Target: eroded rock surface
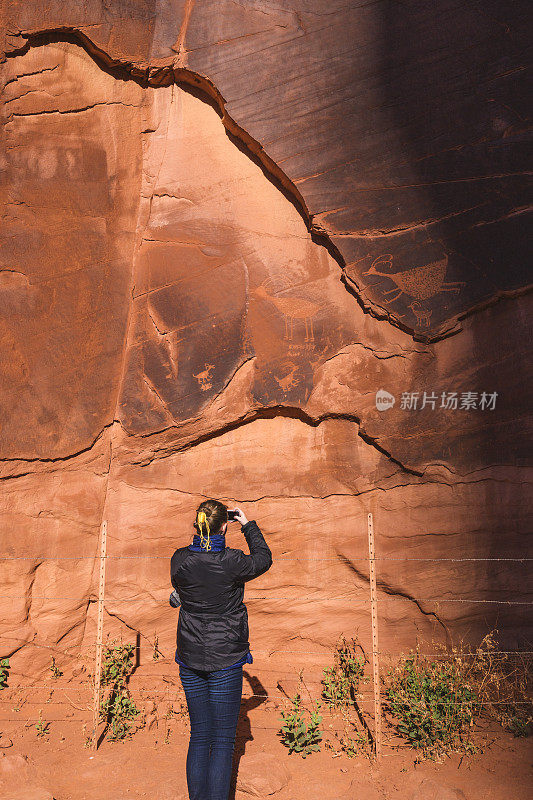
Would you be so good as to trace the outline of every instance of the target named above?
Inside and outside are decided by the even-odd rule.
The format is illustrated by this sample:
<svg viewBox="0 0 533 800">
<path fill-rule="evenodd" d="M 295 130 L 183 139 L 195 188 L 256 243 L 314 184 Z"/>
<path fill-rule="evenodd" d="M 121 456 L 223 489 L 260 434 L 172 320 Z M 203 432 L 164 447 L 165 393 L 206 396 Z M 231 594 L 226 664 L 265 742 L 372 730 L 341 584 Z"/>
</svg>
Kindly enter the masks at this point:
<svg viewBox="0 0 533 800">
<path fill-rule="evenodd" d="M 529 143 L 528 100 L 524 77 L 528 62 L 528 4 L 522 1 L 464 7 L 450 0 L 440 2 L 438 24 L 432 4 L 333 0 L 281 3 L 178 0 L 99 0 L 47 3 L 46 10 L 35 0 L 4 4 L 4 47 L 11 52 L 40 37 L 79 36 L 99 55 L 161 82 L 166 67 L 186 68 L 212 81 L 225 100 L 227 113 L 280 169 L 305 203 L 317 231 L 324 230 L 338 250 L 347 283 L 373 311 L 422 336 L 440 335 L 471 309 L 495 299 L 502 291 L 517 293 L 529 282 L 524 231 L 530 205 L 525 157 Z"/>
</svg>

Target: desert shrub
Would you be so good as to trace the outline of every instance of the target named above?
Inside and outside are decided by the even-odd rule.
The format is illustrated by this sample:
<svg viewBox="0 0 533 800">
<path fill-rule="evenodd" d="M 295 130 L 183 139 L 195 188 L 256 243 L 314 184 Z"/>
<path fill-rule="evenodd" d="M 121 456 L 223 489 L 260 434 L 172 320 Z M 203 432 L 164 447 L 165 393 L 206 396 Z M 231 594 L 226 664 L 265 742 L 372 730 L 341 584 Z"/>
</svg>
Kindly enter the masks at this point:
<svg viewBox="0 0 533 800">
<path fill-rule="evenodd" d="M 121 644 L 116 646 L 104 646 L 102 664 L 101 685 L 106 686 L 111 685 L 115 686 L 124 685 L 127 678 L 131 671 L 133 654 L 136 645 L 130 644 Z"/>
<path fill-rule="evenodd" d="M 108 698 L 102 702 L 100 711 L 102 719 L 106 719 L 111 725 L 111 732 L 108 738 L 112 740 L 122 739 L 131 735 L 132 731 L 128 722 L 141 712 L 136 707 L 134 703 L 128 696 L 125 690 L 116 690 L 111 692 Z"/>
<path fill-rule="evenodd" d="M 359 755 L 364 755 L 369 758 L 373 751 L 372 738 L 367 725 L 362 723 L 361 716 L 354 713 L 353 709 L 349 710 L 346 708 L 341 710 L 343 721 L 343 731 L 333 731 L 333 736 L 336 741 L 326 741 L 324 745 L 326 749 L 333 751 L 333 757 L 344 755 L 349 758 L 353 758 Z"/>
<path fill-rule="evenodd" d="M 452 660 L 432 660 L 420 655 L 417 649 L 416 654 L 402 657 L 396 667 L 389 672 L 391 679 L 386 694 L 386 709 L 397 721 L 395 726 L 398 733 L 414 747 L 429 755 L 447 751 L 466 749 L 470 742 L 468 732 L 473 725 L 474 717 L 481 709 L 476 692 L 465 680 L 461 665 Z"/>
<path fill-rule="evenodd" d="M 343 722 L 343 733 L 335 731 L 333 734 L 337 742 L 325 741 L 325 748 L 334 751 L 334 757 L 343 754 L 350 758 L 362 753 L 370 755 L 372 741 L 365 717 L 358 705 L 360 684 L 368 682 L 370 678 L 365 675 L 365 667 L 368 662 L 357 640 L 352 637 L 349 641 L 342 634 L 337 641 L 333 654 L 333 665 L 323 670 L 321 697 L 334 709 L 341 714 Z"/>
<path fill-rule="evenodd" d="M 522 670 L 510 670 L 498 653 L 493 633 L 489 633 L 475 650 L 466 646 L 452 647 L 451 652 L 424 656 L 418 650 L 400 658 L 396 666 L 387 673 L 384 712 L 391 717 L 397 733 L 428 758 L 452 752 L 475 752 L 480 749 L 474 744 L 472 734 L 476 719 L 483 713 L 493 716 L 517 735 L 521 735 L 531 725 L 531 699 L 525 702 L 521 699 L 527 696 L 528 675 Z"/>
<path fill-rule="evenodd" d="M 355 702 L 358 696 L 360 682 L 368 680 L 364 677 L 365 657 L 357 651 L 358 646 L 356 640 L 352 638 L 349 642 L 342 636 L 335 646 L 334 653 L 334 663 L 332 667 L 323 669 L 322 688 L 322 698 L 336 707 L 341 706 L 350 702 Z"/>
<path fill-rule="evenodd" d="M 135 646 L 130 644 L 114 646 L 108 646 L 104 647 L 101 681 L 101 685 L 110 687 L 107 697 L 103 699 L 100 708 L 100 719 L 107 721 L 106 729 L 111 726 L 110 740 L 116 740 L 123 739 L 132 734 L 130 722 L 140 711 L 131 699 L 126 684 L 126 680 L 131 671 L 133 654 Z"/>
<path fill-rule="evenodd" d="M 369 755 L 372 749 L 372 744 L 370 735 L 367 729 L 360 730 L 349 733 L 346 729 L 339 739 L 340 747 L 343 753 L 349 758 L 353 758 L 361 754 Z"/>
<path fill-rule="evenodd" d="M 471 658 L 471 679 L 475 684 L 486 714 L 497 720 L 503 727 L 517 737 L 531 735 L 533 728 L 533 661 L 530 654 L 499 652 L 496 637 L 497 631 L 492 631 L 482 641 Z"/>
<path fill-rule="evenodd" d="M 282 743 L 289 749 L 289 753 L 297 752 L 304 758 L 314 751 L 320 750 L 320 743 L 322 736 L 319 728 L 322 718 L 318 712 L 321 704 L 316 700 L 316 707 L 310 712 L 309 721 L 305 719 L 305 710 L 300 706 L 301 699 L 298 692 L 292 700 L 292 710 L 288 712 L 281 712 L 281 720 L 283 724 L 278 734 L 281 738 Z"/>
</svg>

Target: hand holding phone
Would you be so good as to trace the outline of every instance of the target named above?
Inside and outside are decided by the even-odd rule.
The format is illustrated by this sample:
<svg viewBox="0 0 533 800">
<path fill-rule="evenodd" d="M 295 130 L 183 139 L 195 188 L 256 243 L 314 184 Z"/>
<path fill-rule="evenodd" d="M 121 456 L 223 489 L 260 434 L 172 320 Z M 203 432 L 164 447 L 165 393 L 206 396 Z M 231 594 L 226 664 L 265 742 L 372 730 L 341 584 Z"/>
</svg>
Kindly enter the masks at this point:
<svg viewBox="0 0 533 800">
<path fill-rule="evenodd" d="M 233 510 L 228 510 L 228 521 L 236 521 L 243 525 L 247 523 L 248 521 L 242 510 L 237 507 Z"/>
</svg>

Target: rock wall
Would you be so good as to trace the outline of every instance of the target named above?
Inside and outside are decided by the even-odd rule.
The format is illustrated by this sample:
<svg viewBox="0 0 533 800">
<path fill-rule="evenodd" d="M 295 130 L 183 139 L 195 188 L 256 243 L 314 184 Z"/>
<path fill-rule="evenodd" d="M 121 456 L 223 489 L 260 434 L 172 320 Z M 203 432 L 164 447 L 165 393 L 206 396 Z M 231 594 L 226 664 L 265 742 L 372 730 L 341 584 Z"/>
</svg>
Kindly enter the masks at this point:
<svg viewBox="0 0 533 800">
<path fill-rule="evenodd" d="M 477 560 L 527 557 L 530 498 L 527 457 L 530 299 L 522 269 L 523 180 L 520 163 L 524 132 L 501 98 L 517 98 L 512 67 L 522 56 L 520 34 L 507 38 L 500 5 L 495 17 L 444 5 L 465 24 L 461 38 L 437 32 L 429 4 L 407 6 L 395 22 L 384 14 L 388 4 L 293 4 L 95 3 L 48 5 L 45 19 L 38 3 L 3 9 L 2 175 L 3 224 L 0 269 L 2 547 L 5 594 L 0 642 L 15 671 L 34 678 L 49 666 L 51 650 L 89 653 L 95 637 L 98 535 L 103 518 L 108 530 L 105 631 L 140 635 L 140 661 L 150 660 L 156 634 L 161 652 L 173 661 L 177 613 L 168 606 L 170 555 L 190 540 L 195 506 L 207 496 L 238 504 L 263 528 L 273 551 L 274 567 L 247 589 L 254 668 L 259 675 L 327 662 L 338 634 L 355 635 L 370 649 L 366 515 L 374 513 L 377 542 L 381 648 L 396 653 L 422 639 L 475 641 L 496 626 L 503 646 L 522 647 L 531 635 L 529 562 Z M 431 81 L 453 62 L 441 105 L 434 102 Z M 471 47 L 466 77 L 457 62 L 458 40 Z M 395 396 L 394 406 L 381 411 L 375 404 L 379 389 Z M 231 531 L 227 544 L 243 547 L 241 534 Z M 520 19 L 520 3 L 506 9 L 509 19 Z M 417 408 L 406 408 L 406 394 L 418 393 Z M 477 95 L 468 116 L 461 112 L 475 88 Z M 465 408 L 467 392 L 477 393 L 476 408 Z M 486 106 L 487 83 L 499 110 Z M 406 98 L 426 123 L 405 109 Z M 505 40 L 503 55 L 490 49 Z"/>
</svg>

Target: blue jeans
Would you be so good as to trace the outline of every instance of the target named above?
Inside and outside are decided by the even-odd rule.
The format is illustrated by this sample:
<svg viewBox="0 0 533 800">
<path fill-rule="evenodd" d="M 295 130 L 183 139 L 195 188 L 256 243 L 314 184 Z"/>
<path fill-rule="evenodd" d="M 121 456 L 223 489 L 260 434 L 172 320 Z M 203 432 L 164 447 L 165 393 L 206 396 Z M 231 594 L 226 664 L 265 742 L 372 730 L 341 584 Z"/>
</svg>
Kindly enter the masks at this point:
<svg viewBox="0 0 533 800">
<path fill-rule="evenodd" d="M 242 665 L 222 670 L 210 671 L 202 671 L 178 665 L 180 677 L 185 694 L 190 718 L 191 733 L 186 763 L 186 773 L 189 796 L 190 800 L 227 800 L 229 794 L 235 738 L 242 694 L 243 678 Z"/>
</svg>

